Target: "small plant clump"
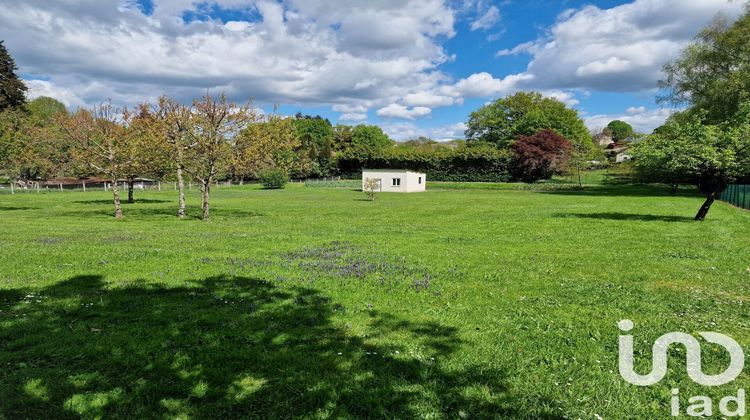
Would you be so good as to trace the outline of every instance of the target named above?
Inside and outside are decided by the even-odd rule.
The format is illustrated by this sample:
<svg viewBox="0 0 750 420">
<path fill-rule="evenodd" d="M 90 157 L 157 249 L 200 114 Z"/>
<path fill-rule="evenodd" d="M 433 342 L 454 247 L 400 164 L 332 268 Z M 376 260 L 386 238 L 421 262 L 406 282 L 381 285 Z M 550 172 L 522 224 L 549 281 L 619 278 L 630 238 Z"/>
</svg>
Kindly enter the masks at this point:
<svg viewBox="0 0 750 420">
<path fill-rule="evenodd" d="M 411 288 L 418 292 L 426 290 L 430 288 L 431 284 L 431 278 L 429 274 L 426 274 L 420 278 L 414 279 L 412 283 Z"/>
<path fill-rule="evenodd" d="M 279 169 L 270 169 L 262 171 L 259 175 L 259 179 L 265 189 L 283 189 L 289 181 L 289 176 L 285 170 Z"/>
</svg>

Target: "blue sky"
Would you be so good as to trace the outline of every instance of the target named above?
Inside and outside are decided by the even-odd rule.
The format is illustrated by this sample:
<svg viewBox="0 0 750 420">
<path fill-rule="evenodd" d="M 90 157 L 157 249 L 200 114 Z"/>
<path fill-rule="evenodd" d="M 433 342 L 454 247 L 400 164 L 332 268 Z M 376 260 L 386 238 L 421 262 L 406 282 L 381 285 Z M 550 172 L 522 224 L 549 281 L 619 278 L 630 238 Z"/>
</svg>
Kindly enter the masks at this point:
<svg viewBox="0 0 750 420">
<path fill-rule="evenodd" d="M 33 96 L 47 95 L 60 99 L 70 107 L 89 106 L 108 99 L 125 106 L 168 94 L 186 102 L 208 90 L 216 93 L 224 91 L 237 102 L 253 99 L 254 105 L 270 113 L 277 104 L 280 114 L 306 113 L 323 115 L 335 123 L 371 123 L 381 125 L 393 138 L 402 139 L 423 135 L 442 140 L 461 137 L 470 112 L 486 103 L 521 90 L 536 90 L 574 106 L 592 129 L 602 127 L 611 119 L 624 119 L 643 132 L 660 125 L 671 111 L 654 103 L 661 66 L 676 55 L 719 12 L 731 20 L 742 12 L 742 3 L 723 0 L 550 1 L 420 0 L 82 0 L 75 2 L 40 0 L 0 0 L 0 36 L 14 55 Z"/>
</svg>

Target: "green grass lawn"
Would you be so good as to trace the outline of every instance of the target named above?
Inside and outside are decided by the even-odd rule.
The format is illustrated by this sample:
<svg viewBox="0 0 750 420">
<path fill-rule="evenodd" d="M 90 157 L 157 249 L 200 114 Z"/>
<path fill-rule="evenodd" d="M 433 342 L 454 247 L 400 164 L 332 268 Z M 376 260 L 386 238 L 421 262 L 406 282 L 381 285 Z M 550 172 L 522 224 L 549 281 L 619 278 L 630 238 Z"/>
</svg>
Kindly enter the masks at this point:
<svg viewBox="0 0 750 420">
<path fill-rule="evenodd" d="M 102 191 L 0 194 L 0 418 L 118 417 L 122 418 L 279 417 L 474 418 L 668 418 L 671 388 L 678 387 L 682 396 L 703 395 L 719 398 L 750 386 L 748 372 L 729 385 L 709 389 L 693 384 L 685 374 L 683 350 L 673 349 L 668 377 L 651 388 L 629 385 L 618 375 L 618 320 L 635 320 L 636 356 L 641 373 L 650 369 L 651 346 L 657 337 L 670 331 L 727 333 L 750 351 L 750 213 L 717 202 L 706 223 L 691 222 L 702 198 L 686 194 L 671 198 L 664 187 L 599 185 L 583 191 L 543 191 L 444 188 L 432 183 L 424 194 L 379 194 L 374 204 L 352 189 L 305 188 L 299 184 L 280 191 L 265 191 L 253 186 L 221 188 L 214 192 L 212 221 L 177 220 L 175 192 L 136 192 L 138 203 L 125 205 L 125 221 L 114 221 L 108 194 Z M 704 371 L 714 373 L 724 370 L 728 357 L 716 347 L 704 345 Z M 189 195 L 191 217 L 199 215 L 197 191 Z"/>
</svg>

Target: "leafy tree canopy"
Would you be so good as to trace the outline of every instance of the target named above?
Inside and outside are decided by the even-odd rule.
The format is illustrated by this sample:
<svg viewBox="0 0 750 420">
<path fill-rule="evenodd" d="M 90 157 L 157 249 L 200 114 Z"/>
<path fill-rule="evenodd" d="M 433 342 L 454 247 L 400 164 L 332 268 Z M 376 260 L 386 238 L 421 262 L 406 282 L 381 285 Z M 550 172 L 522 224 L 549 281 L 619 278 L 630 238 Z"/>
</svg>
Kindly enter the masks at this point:
<svg viewBox="0 0 750 420">
<path fill-rule="evenodd" d="M 665 124 L 644 140 L 636 145 L 633 152 L 637 168 L 642 174 L 675 184 L 683 177 L 699 178 L 715 184 L 714 190 L 695 219 L 702 220 L 706 215 L 713 200 L 721 194 L 728 184 L 750 173 L 750 103 L 745 103 L 740 105 L 737 113 L 722 124 L 707 124 L 707 112 L 693 109 L 673 115 Z"/>
<path fill-rule="evenodd" d="M 54 118 L 59 114 L 67 113 L 67 110 L 64 104 L 54 98 L 46 97 L 39 97 L 25 104 L 25 108 L 29 113 L 34 123 L 38 125 L 46 125 L 54 122 Z"/>
<path fill-rule="evenodd" d="M 333 127 L 330 121 L 319 116 L 312 117 L 298 113 L 294 119 L 294 124 L 297 130 L 299 136 L 304 146 L 320 148 L 329 147 L 333 139 Z"/>
<path fill-rule="evenodd" d="M 623 121 L 619 120 L 614 120 L 609 123 L 607 127 L 614 141 L 619 142 L 623 141 L 634 136 L 635 133 L 633 127 L 629 124 Z"/>
<path fill-rule="evenodd" d="M 15 62 L 6 48 L 2 40 L 0 42 L 0 111 L 9 108 L 22 106 L 26 101 L 25 93 L 26 95 L 27 88 L 23 82 L 16 74 L 17 68 Z"/>
<path fill-rule="evenodd" d="M 26 119 L 24 113 L 17 109 L 7 109 L 0 112 L 0 170 L 7 169 L 10 165 L 11 158 L 13 155 L 18 144 L 18 133 L 26 126 Z"/>
<path fill-rule="evenodd" d="M 262 172 L 270 170 L 280 170 L 289 175 L 304 177 L 309 175 L 311 163 L 307 155 L 296 152 L 302 144 L 298 132 L 297 119 L 286 118 L 275 115 L 270 115 L 267 121 L 251 124 L 235 139 L 234 150 L 235 155 L 234 159 L 237 175 L 250 178 L 259 177 Z"/>
<path fill-rule="evenodd" d="M 301 143 L 301 152 L 306 154 L 313 166 L 312 170 L 312 174 L 318 176 L 326 176 L 330 170 L 331 160 L 333 153 L 334 131 L 330 121 L 319 116 L 312 117 L 298 113 L 293 120 L 294 126 Z"/>
<path fill-rule="evenodd" d="M 351 145 L 350 150 L 355 153 L 368 153 L 373 154 L 384 149 L 392 147 L 394 143 L 383 131 L 379 126 L 361 124 L 354 127 L 351 134 Z"/>
<path fill-rule="evenodd" d="M 423 136 L 397 143 L 396 147 L 400 149 L 407 150 L 433 151 L 444 150 L 458 147 L 455 142 L 439 142 Z"/>
<path fill-rule="evenodd" d="M 515 155 L 515 168 L 516 176 L 526 182 L 532 182 L 542 179 L 549 179 L 553 175 L 564 171 L 571 156 L 573 146 L 569 141 L 553 130 L 543 130 L 531 136 L 523 136 L 517 141 L 511 145 L 511 149 Z"/>
<path fill-rule="evenodd" d="M 530 136 L 544 130 L 553 130 L 572 142 L 584 145 L 589 148 L 594 148 L 591 135 L 576 111 L 567 107 L 564 103 L 556 99 L 544 97 L 538 92 L 520 92 L 482 107 L 470 115 L 466 137 L 471 141 L 478 141 L 490 143 L 502 148 L 507 147 L 522 136 Z"/>
<path fill-rule="evenodd" d="M 635 144 L 632 149 L 636 170 L 643 180 L 666 182 L 672 185 L 674 190 L 681 181 L 693 179 L 699 175 L 700 169 L 700 158 L 702 145 L 696 141 L 715 136 L 715 127 L 708 127 L 696 126 L 696 119 L 688 119 L 683 122 L 683 118 L 676 113 L 668 122 L 642 141 Z"/>
<path fill-rule="evenodd" d="M 333 149 L 337 152 L 343 152 L 348 150 L 351 148 L 352 142 L 353 126 L 339 124 L 333 127 L 334 138 L 333 143 Z"/>
</svg>

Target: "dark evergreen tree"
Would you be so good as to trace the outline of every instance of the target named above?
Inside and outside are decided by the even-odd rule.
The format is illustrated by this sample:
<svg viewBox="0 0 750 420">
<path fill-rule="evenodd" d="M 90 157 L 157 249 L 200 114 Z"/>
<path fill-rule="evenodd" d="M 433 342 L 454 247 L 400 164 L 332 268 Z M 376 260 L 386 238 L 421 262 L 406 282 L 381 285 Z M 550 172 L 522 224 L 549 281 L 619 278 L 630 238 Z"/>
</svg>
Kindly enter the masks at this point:
<svg viewBox="0 0 750 420">
<path fill-rule="evenodd" d="M 22 106 L 26 100 L 26 95 L 27 88 L 23 82 L 16 74 L 17 68 L 13 59 L 4 45 L 3 41 L 0 41 L 0 111 L 9 108 Z"/>
</svg>

